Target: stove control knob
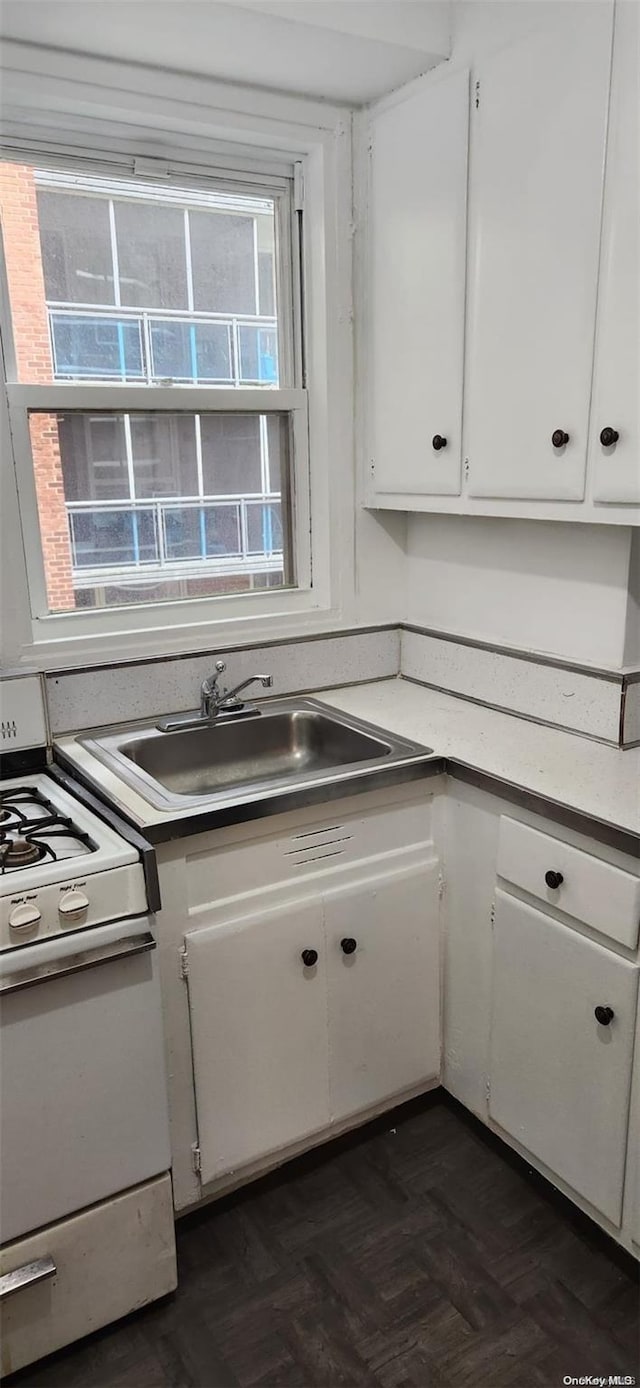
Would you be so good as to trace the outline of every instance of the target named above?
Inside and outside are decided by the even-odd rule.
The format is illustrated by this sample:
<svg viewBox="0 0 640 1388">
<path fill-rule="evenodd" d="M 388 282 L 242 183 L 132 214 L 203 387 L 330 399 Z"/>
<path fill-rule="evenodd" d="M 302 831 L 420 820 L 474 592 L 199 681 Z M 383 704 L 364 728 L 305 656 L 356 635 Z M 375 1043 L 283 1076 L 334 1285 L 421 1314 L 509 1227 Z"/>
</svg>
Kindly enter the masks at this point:
<svg viewBox="0 0 640 1388">
<path fill-rule="evenodd" d="M 9 925 L 12 930 L 19 931 L 26 931 L 32 929 L 37 926 L 41 919 L 41 912 L 35 904 L 26 902 L 15 906 L 9 915 Z"/>
<path fill-rule="evenodd" d="M 59 901 L 58 907 L 59 915 L 66 921 L 74 921 L 82 919 L 86 912 L 89 906 L 89 900 L 85 893 L 76 889 L 72 889 L 63 893 Z"/>
</svg>

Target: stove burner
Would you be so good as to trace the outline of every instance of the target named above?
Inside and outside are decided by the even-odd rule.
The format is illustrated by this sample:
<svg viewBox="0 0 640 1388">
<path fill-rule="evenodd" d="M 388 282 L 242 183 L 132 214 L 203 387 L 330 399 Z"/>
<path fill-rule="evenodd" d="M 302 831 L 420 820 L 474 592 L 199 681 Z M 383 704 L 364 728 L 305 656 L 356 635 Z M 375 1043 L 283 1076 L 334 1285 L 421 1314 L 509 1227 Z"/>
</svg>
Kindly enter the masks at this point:
<svg viewBox="0 0 640 1388">
<path fill-rule="evenodd" d="M 46 846 L 26 838 L 17 837 L 0 843 L 0 856 L 3 867 L 22 867 L 41 861 L 47 854 Z"/>
<path fill-rule="evenodd" d="M 97 845 L 87 832 L 79 828 L 71 817 L 58 811 L 53 803 L 35 787 L 18 786 L 0 791 L 0 875 L 37 865 L 46 858 L 55 862 L 65 857 L 73 857 L 83 851 L 91 853 L 96 851 Z"/>
</svg>

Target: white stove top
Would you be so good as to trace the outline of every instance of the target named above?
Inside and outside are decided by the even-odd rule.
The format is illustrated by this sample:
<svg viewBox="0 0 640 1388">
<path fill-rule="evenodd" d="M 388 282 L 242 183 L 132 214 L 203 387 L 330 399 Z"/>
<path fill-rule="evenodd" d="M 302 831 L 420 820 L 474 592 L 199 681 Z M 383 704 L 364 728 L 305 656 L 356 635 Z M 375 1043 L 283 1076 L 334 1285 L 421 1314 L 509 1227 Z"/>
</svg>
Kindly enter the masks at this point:
<svg viewBox="0 0 640 1388">
<path fill-rule="evenodd" d="M 14 947 L 73 929 L 79 929 L 146 910 L 144 875 L 137 849 L 44 772 L 0 781 L 0 948 Z"/>
<path fill-rule="evenodd" d="M 39 773 L 0 782 L 0 894 L 14 893 L 24 886 L 30 888 L 42 883 L 56 882 L 68 877 L 70 868 L 84 875 L 138 861 L 137 851 L 45 773 Z M 69 859 L 83 859 L 72 865 Z"/>
</svg>

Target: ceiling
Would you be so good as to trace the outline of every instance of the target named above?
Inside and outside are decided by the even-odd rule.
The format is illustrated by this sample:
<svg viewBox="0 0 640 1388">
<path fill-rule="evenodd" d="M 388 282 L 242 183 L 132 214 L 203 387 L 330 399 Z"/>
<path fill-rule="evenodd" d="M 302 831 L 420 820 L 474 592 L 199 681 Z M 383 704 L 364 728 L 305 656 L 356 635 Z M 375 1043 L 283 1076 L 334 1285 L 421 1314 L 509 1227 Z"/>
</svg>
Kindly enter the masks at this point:
<svg viewBox="0 0 640 1388">
<path fill-rule="evenodd" d="M 226 0 L 102 0 L 3 0 L 0 21 L 1 37 L 104 57 L 125 60 L 354 105 L 364 104 L 418 76 L 450 55 L 450 0 Z"/>
</svg>

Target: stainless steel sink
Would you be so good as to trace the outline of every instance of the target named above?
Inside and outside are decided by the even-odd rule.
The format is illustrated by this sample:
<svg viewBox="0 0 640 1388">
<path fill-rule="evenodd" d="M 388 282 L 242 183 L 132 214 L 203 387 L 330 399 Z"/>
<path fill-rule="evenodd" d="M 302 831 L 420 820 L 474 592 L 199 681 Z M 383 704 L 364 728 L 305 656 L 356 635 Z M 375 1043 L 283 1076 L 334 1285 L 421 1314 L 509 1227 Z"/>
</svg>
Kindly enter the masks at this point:
<svg viewBox="0 0 640 1388">
<path fill-rule="evenodd" d="M 202 803 L 206 799 L 256 797 L 280 788 L 284 789 L 361 772 L 412 760 L 422 760 L 431 750 L 391 735 L 309 699 L 269 701 L 248 717 L 226 717 L 169 733 L 154 726 L 80 739 L 81 743 L 149 801 L 162 808 Z"/>
</svg>

